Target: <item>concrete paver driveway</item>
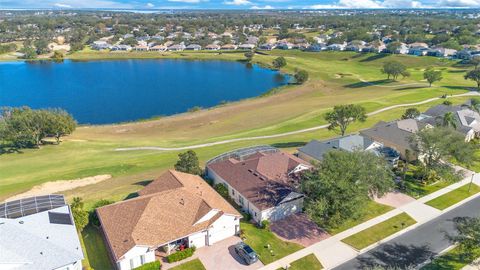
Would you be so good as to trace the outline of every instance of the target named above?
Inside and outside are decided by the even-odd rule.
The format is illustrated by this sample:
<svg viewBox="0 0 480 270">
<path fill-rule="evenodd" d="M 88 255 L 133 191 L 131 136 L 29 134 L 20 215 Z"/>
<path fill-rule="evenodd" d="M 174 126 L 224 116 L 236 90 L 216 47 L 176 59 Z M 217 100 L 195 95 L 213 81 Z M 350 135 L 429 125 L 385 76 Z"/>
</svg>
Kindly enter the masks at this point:
<svg viewBox="0 0 480 270">
<path fill-rule="evenodd" d="M 233 246 L 242 240 L 238 237 L 231 237 L 222 241 L 218 242 L 211 246 L 200 248 L 196 252 L 196 254 L 203 264 L 207 270 L 241 270 L 246 269 L 250 270 L 262 268 L 263 264 L 259 261 L 254 264 L 250 265 L 246 265 L 242 258 L 241 258 L 236 254 Z"/>
<path fill-rule="evenodd" d="M 299 214 L 295 214 L 281 220 L 273 222 L 270 227 L 272 232 L 274 232 L 276 235 L 285 240 L 297 243 L 306 247 L 325 239 L 329 237 L 328 233 L 323 230 L 305 214 L 300 212 Z"/>
<path fill-rule="evenodd" d="M 375 198 L 375 201 L 379 203 L 397 208 L 398 208 L 414 201 L 415 201 L 415 199 L 407 195 L 397 191 L 386 193 L 384 197 L 380 198 Z"/>
</svg>

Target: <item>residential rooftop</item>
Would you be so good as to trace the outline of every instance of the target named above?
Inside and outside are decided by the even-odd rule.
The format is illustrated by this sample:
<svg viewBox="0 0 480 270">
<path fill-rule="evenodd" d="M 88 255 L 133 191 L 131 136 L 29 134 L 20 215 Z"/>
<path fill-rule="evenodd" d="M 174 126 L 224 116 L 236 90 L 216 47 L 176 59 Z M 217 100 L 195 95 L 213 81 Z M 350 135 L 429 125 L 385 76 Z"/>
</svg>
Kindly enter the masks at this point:
<svg viewBox="0 0 480 270">
<path fill-rule="evenodd" d="M 223 214 L 233 215 L 240 217 L 240 213 L 216 192 L 208 183 L 198 176 L 169 170 L 138 192 L 139 197 L 120 202 L 99 208 L 97 212 L 108 241 L 111 247 L 115 260 L 119 259 L 128 251 L 136 245 L 155 246 L 173 241 L 183 237 L 206 229 Z M 211 212 L 216 210 L 217 214 L 206 220 L 201 219 Z"/>
<path fill-rule="evenodd" d="M 278 151 L 269 153 L 257 152 L 245 157 L 239 158 L 232 157 L 224 160 L 208 163 L 207 168 L 212 171 L 223 179 L 249 201 L 261 210 L 268 209 L 277 205 L 292 192 L 294 192 L 299 180 L 296 171 L 312 168 L 309 163 L 297 157 L 285 152 Z"/>
<path fill-rule="evenodd" d="M 0 219 L 0 269 L 15 269 L 21 270 L 25 269 L 46 270 L 50 270 L 59 268 L 76 263 L 80 263 L 84 257 L 78 236 L 71 213 L 69 206 L 66 204 L 61 195 L 53 195 L 54 199 L 50 207 L 41 204 L 40 209 L 32 209 L 31 206 L 38 205 L 29 203 L 38 198 L 43 202 L 47 202 L 46 197 L 48 196 L 35 197 L 10 202 L 0 205 L 4 211 L 10 211 L 10 213 L 19 213 L 10 208 L 22 209 L 26 211 L 20 215 L 16 214 L 14 216 L 4 213 Z M 29 202 L 19 208 L 15 207 L 21 205 L 21 201 Z M 63 204 L 59 206 L 60 196 L 63 200 Z"/>
<path fill-rule="evenodd" d="M 367 137 L 356 134 L 345 136 L 324 141 L 313 140 L 304 146 L 298 149 L 299 151 L 315 159 L 320 160 L 322 159 L 324 154 L 332 150 L 344 150 L 350 152 L 358 150 L 365 150 L 374 144 L 374 141 Z"/>
</svg>

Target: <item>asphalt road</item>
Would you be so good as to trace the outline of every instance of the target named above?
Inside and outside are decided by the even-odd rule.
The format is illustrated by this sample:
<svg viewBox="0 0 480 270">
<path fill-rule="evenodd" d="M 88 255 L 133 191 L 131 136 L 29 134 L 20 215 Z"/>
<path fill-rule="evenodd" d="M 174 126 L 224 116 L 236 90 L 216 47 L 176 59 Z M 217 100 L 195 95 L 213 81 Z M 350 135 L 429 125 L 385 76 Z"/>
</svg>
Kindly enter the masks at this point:
<svg viewBox="0 0 480 270">
<path fill-rule="evenodd" d="M 453 224 L 452 219 L 456 217 L 480 217 L 480 196 L 430 221 L 363 254 L 335 268 L 335 270 L 369 269 L 376 265 L 397 267 L 401 269 L 421 264 L 436 254 L 448 248 L 451 244 L 445 237 L 446 234 L 454 234 L 455 230 Z"/>
</svg>

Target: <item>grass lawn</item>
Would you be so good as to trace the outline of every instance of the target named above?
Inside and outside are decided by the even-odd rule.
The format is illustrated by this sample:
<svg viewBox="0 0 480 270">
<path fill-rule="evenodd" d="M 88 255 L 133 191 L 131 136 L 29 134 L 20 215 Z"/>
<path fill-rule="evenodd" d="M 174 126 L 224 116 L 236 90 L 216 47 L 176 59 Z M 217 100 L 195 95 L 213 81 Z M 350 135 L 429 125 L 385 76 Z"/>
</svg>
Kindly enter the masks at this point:
<svg viewBox="0 0 480 270">
<path fill-rule="evenodd" d="M 84 252 L 86 252 L 85 256 L 88 258 L 89 264 L 93 269 L 100 269 L 104 270 L 113 269 L 104 243 L 103 238 L 100 231 L 94 227 L 89 225 L 85 227 L 82 233 L 83 242 L 85 246 Z"/>
<path fill-rule="evenodd" d="M 283 241 L 277 237 L 271 232 L 267 230 L 257 228 L 256 226 L 250 223 L 242 222 L 241 225 L 241 229 L 245 237 L 246 237 L 245 242 L 252 247 L 257 254 L 258 254 L 259 258 L 265 265 L 277 260 L 303 248 L 301 245 L 294 243 Z M 270 245 L 270 250 L 265 246 Z"/>
<path fill-rule="evenodd" d="M 326 230 L 331 234 L 337 234 L 343 231 L 362 223 L 383 214 L 394 209 L 393 207 L 377 203 L 373 201 L 370 201 L 367 205 L 367 207 L 364 212 L 364 214 L 360 218 L 347 220 L 344 224 L 336 228 L 331 228 Z"/>
<path fill-rule="evenodd" d="M 480 187 L 477 185 L 472 183 L 471 188 L 469 183 L 445 194 L 441 196 L 427 202 L 425 203 L 428 205 L 441 210 L 445 209 L 479 192 L 480 192 Z M 470 192 L 469 189 L 470 188 Z"/>
<path fill-rule="evenodd" d="M 367 247 L 399 231 L 416 223 L 417 222 L 406 213 L 402 213 L 378 224 L 346 238 L 341 241 L 359 250 Z"/>
<path fill-rule="evenodd" d="M 456 247 L 438 257 L 431 263 L 421 268 L 421 270 L 460 270 L 465 266 L 471 263 L 473 260 L 463 257 L 461 252 L 459 248 Z M 476 250 L 475 249 L 473 258 L 477 258 L 480 257 L 480 248 Z"/>
<path fill-rule="evenodd" d="M 415 178 L 415 172 L 420 169 L 417 165 L 410 164 L 408 170 L 406 174 L 406 178 L 404 182 L 405 188 L 403 192 L 412 197 L 417 199 L 421 197 L 425 196 L 434 192 L 450 185 L 451 183 L 444 181 L 440 181 L 426 185 L 422 184 L 419 180 Z"/>
<path fill-rule="evenodd" d="M 318 270 L 323 269 L 323 266 L 314 254 L 311 254 L 291 263 L 289 268 L 287 269 L 292 270 L 306 270 L 304 269 L 313 270 Z"/>
<path fill-rule="evenodd" d="M 82 268 L 85 269 L 89 269 L 90 266 L 91 268 L 88 256 L 88 252 L 87 254 L 85 244 L 83 238 L 83 236 L 82 235 L 79 235 L 79 238 L 81 245 L 84 256 L 84 259 L 82 261 Z"/>
<path fill-rule="evenodd" d="M 195 259 L 188 262 L 184 263 L 172 268 L 169 269 L 173 270 L 206 270 L 204 266 L 199 259 Z"/>
<path fill-rule="evenodd" d="M 412 197 L 417 199 L 421 197 L 425 196 L 439 190 L 448 186 L 452 184 L 451 183 L 444 181 L 439 181 L 435 183 L 426 185 L 422 185 L 420 182 L 405 181 L 406 190 L 404 192 L 408 195 Z"/>
<path fill-rule="evenodd" d="M 361 104 L 369 112 L 395 104 L 415 102 L 444 95 L 465 93 L 472 84 L 462 78 L 465 68 L 455 62 L 431 57 L 416 57 L 400 55 L 384 55 L 380 57 L 370 54 L 360 54 L 345 52 L 310 53 L 306 52 L 273 50 L 265 55 L 255 55 L 253 62 L 267 66 L 278 56 L 284 56 L 289 64 L 281 72 L 292 73 L 298 68 L 309 71 L 310 79 L 303 85 L 294 85 L 286 87 L 274 95 L 249 99 L 195 112 L 152 120 L 118 125 L 86 126 L 80 127 L 60 145 L 42 147 L 38 149 L 23 150 L 21 154 L 0 154 L 0 200 L 49 181 L 73 179 L 110 173 L 114 178 L 100 183 L 64 192 L 69 200 L 74 196 L 82 196 L 87 206 L 100 199 L 120 200 L 141 188 L 140 181 L 153 179 L 174 164 L 179 152 L 139 151 L 117 152 L 114 148 L 144 146 L 177 147 L 237 138 L 283 133 L 325 124 L 323 115 L 335 105 L 349 103 Z M 338 136 L 334 131 L 317 130 L 282 137 L 244 141 L 196 149 L 202 164 L 214 156 L 236 148 L 262 144 L 281 146 L 305 143 L 313 139 L 324 139 Z M 243 53 L 236 52 L 228 53 L 187 52 L 177 53 L 106 53 L 87 50 L 67 56 L 72 59 L 155 58 L 170 58 L 192 60 L 218 59 L 232 61 L 244 59 Z M 384 62 L 389 60 L 397 60 L 407 65 L 412 76 L 397 82 L 385 82 L 380 70 Z M 380 120 L 388 121 L 398 119 L 406 108 L 397 108 L 369 117 L 365 123 L 355 123 L 348 128 L 347 133 L 370 127 Z M 434 66 L 443 69 L 443 80 L 430 87 L 423 86 L 406 88 L 401 84 L 416 83 L 423 84 L 422 72 L 426 66 Z M 415 107 L 422 111 L 443 101 L 439 100 Z M 455 103 L 465 102 L 468 97 L 450 99 Z M 360 79 L 369 81 L 374 84 L 389 87 L 382 87 L 361 83 Z"/>
</svg>

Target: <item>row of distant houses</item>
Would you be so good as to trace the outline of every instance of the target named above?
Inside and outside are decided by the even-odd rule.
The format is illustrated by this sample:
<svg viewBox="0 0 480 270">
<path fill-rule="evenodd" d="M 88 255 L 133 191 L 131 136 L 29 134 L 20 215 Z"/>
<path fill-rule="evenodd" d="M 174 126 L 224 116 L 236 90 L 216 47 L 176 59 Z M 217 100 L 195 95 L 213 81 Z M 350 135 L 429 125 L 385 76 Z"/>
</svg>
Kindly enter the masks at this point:
<svg viewBox="0 0 480 270">
<path fill-rule="evenodd" d="M 302 174 L 313 168 L 312 162 L 321 162 L 328 151 L 367 151 L 385 159 L 393 167 L 399 159 L 405 159 L 408 152 L 413 154 L 409 159 L 415 158 L 410 139 L 416 132 L 428 128 L 434 128 L 446 113 L 452 113 L 457 123 L 456 130 L 465 135 L 465 142 L 480 136 L 480 114 L 464 106 L 439 105 L 429 109 L 416 118 L 377 123 L 374 127 L 363 130 L 358 133 L 322 141 L 314 140 L 299 149 L 296 154 L 291 154 L 270 146 L 258 146 L 240 149 L 217 156 L 206 163 L 206 176 L 216 185 L 220 184 L 226 187 L 230 199 L 235 203 L 235 207 L 213 189 L 211 185 L 200 176 L 169 170 L 140 190 L 137 197 L 98 208 L 97 212 L 110 258 L 118 270 L 130 270 L 185 248 L 210 246 L 225 239 L 239 234 L 242 215 L 237 208 L 250 216 L 257 223 L 266 220 L 275 222 L 302 211 L 304 196 L 299 189 Z M 61 195 L 49 195 L 7 202 L 0 205 L 0 269 L 81 269 L 82 252 L 70 209 Z"/>
<path fill-rule="evenodd" d="M 160 52 L 169 51 L 182 51 L 187 50 L 194 51 L 207 50 L 205 51 L 232 50 L 251 50 L 256 49 L 269 51 L 275 49 L 288 50 L 295 49 L 312 52 L 331 51 L 348 51 L 368 53 L 382 53 L 405 54 L 420 56 L 428 56 L 450 58 L 456 58 L 465 60 L 469 60 L 475 57 L 480 57 L 480 49 L 466 49 L 459 51 L 452 49 L 440 47 L 430 47 L 425 43 L 415 43 L 409 44 L 401 43 L 395 48 L 389 50 L 385 43 L 379 42 L 367 43 L 362 41 L 358 41 L 347 43 L 336 43 L 328 45 L 324 43 L 320 43 L 310 44 L 305 42 L 299 43 L 292 43 L 285 41 L 281 41 L 274 43 L 266 43 L 259 45 L 252 43 L 247 43 L 238 45 L 234 44 L 228 44 L 222 45 L 215 43 L 210 44 L 204 47 L 197 44 L 193 44 L 185 45 L 184 43 L 176 44 L 172 42 L 168 42 L 164 44 L 148 43 L 141 41 L 137 46 L 121 45 L 111 45 L 106 41 L 100 40 L 92 43 L 91 48 L 97 50 L 101 50 L 108 49 L 112 51 L 156 51 Z"/>
<path fill-rule="evenodd" d="M 169 51 L 182 51 L 186 50 L 195 51 L 205 50 L 209 51 L 226 50 L 253 50 L 256 46 L 252 44 L 239 44 L 241 45 L 229 44 L 221 45 L 215 44 L 211 44 L 204 47 L 200 45 L 196 44 L 192 44 L 186 45 L 182 43 L 178 44 L 164 43 L 166 44 L 147 44 L 142 42 L 135 46 L 125 45 L 112 45 L 105 41 L 95 41 L 90 45 L 92 49 L 97 50 L 125 51 L 156 51 L 160 52 Z"/>
</svg>

